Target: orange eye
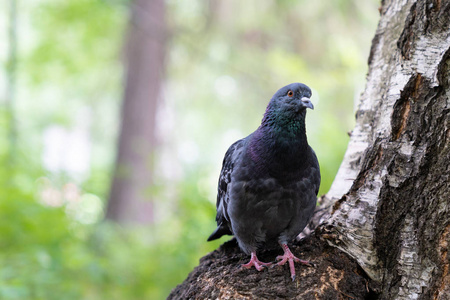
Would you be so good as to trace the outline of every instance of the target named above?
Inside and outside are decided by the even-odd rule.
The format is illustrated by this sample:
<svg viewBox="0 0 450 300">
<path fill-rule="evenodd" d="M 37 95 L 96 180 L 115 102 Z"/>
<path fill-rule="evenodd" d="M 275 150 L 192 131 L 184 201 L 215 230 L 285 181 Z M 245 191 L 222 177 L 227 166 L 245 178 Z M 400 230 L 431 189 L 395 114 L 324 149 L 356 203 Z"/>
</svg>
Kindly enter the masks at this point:
<svg viewBox="0 0 450 300">
<path fill-rule="evenodd" d="M 289 90 L 287 94 L 289 97 L 293 97 L 294 94 L 293 91 Z"/>
</svg>

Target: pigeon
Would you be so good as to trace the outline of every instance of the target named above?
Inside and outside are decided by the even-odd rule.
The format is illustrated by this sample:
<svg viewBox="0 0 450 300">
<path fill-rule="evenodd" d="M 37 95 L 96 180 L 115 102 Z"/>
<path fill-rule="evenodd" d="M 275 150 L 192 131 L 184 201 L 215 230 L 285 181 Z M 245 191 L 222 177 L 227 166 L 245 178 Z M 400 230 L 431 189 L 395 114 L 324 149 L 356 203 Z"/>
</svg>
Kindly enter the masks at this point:
<svg viewBox="0 0 450 300">
<path fill-rule="evenodd" d="M 253 266 L 259 271 L 273 264 L 260 261 L 257 257 L 257 251 L 263 249 L 280 245 L 284 251 L 283 255 L 277 257 L 278 265 L 283 265 L 288 262 L 291 278 L 295 280 L 294 262 L 311 265 L 308 261 L 297 258 L 289 249 L 288 243 L 301 233 L 311 218 L 315 209 L 321 179 L 318 160 L 313 150 L 308 144 L 305 125 L 306 108 L 315 109 L 310 100 L 312 93 L 309 87 L 301 83 L 292 83 L 278 90 L 271 99 L 266 109 L 260 126 L 253 133 L 231 145 L 225 154 L 218 184 L 216 230 L 209 236 L 208 241 L 217 239 L 224 235 L 234 235 L 241 250 L 250 256 L 250 262 L 241 266 L 249 269 Z"/>
</svg>

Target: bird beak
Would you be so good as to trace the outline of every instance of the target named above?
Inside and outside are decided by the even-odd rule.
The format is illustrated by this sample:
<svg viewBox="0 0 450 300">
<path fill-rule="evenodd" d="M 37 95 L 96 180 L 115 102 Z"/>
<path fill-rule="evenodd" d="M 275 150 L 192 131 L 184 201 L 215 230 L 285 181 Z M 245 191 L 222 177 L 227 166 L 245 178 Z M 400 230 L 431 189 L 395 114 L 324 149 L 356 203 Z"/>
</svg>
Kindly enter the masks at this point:
<svg viewBox="0 0 450 300">
<path fill-rule="evenodd" d="M 304 107 L 309 108 L 313 110 L 314 108 L 314 107 L 311 101 L 310 102 L 310 98 L 304 97 L 300 99 L 302 100 L 301 101 Z"/>
</svg>

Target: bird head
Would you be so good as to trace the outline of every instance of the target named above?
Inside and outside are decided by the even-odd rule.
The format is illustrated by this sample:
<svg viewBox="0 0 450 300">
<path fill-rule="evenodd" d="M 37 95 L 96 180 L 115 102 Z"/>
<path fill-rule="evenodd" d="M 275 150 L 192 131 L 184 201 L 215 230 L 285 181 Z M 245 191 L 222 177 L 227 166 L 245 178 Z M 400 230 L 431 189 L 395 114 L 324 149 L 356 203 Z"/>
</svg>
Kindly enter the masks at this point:
<svg viewBox="0 0 450 300">
<path fill-rule="evenodd" d="M 298 112 L 303 111 L 307 108 L 314 109 L 314 107 L 310 99 L 312 94 L 311 89 L 307 86 L 301 83 L 292 83 L 278 90 L 274 95 L 271 100 L 271 104 L 274 104 L 274 108 L 275 108 L 281 111 L 285 110 L 290 111 Z"/>
<path fill-rule="evenodd" d="M 307 108 L 314 109 L 314 107 L 310 99 L 312 93 L 309 87 L 301 83 L 292 83 L 280 89 L 274 94 L 267 107 L 262 123 L 267 125 L 276 123 L 277 124 L 284 124 L 304 120 Z"/>
</svg>

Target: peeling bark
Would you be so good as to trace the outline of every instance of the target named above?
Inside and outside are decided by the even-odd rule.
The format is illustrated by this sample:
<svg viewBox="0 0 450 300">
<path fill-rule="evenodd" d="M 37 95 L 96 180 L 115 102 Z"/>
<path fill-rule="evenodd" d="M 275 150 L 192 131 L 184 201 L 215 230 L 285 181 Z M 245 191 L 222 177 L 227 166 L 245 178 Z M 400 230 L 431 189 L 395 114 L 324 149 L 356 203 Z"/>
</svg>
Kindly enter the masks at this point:
<svg viewBox="0 0 450 300">
<path fill-rule="evenodd" d="M 382 10 L 382 15 L 372 48 L 366 89 L 361 98 L 361 104 L 356 115 L 357 121 L 345 159 L 325 202 L 339 203 L 339 209 L 332 210 L 330 215 L 323 218 L 328 235 L 334 237 L 329 242 L 356 259 L 372 279 L 382 283 L 381 299 L 449 299 L 448 253 L 448 237 L 445 233 L 450 223 L 449 161 L 450 157 L 449 139 L 450 21 L 450 1 L 385 1 Z M 343 174 L 355 179 L 350 187 Z"/>
<path fill-rule="evenodd" d="M 264 294 L 278 287 L 279 280 L 269 272 L 235 272 L 230 279 L 230 268 L 236 268 L 237 261 L 211 254 L 202 259 L 200 265 L 185 282 L 174 290 L 171 297 L 239 299 L 265 298 L 270 299 L 285 297 L 303 299 L 353 299 L 450 299 L 450 183 L 450 126 L 450 0 L 384 0 L 380 9 L 381 18 L 371 47 L 366 88 L 361 97 L 354 127 L 346 154 L 330 191 L 320 199 L 321 205 L 311 223 L 310 230 L 320 223 L 313 235 L 299 244 L 301 252 L 304 243 L 309 243 L 313 250 L 305 256 L 320 265 L 316 271 L 300 269 L 295 289 L 297 294 L 289 294 L 293 287 L 286 280 L 279 294 Z M 327 259 L 354 266 L 352 269 L 368 287 L 367 294 L 355 294 L 361 287 L 356 285 L 350 290 L 340 287 L 351 281 L 352 271 L 348 269 L 339 274 L 328 268 Z M 319 294 L 322 274 L 337 274 L 339 285 L 328 284 L 336 293 L 331 296 Z M 257 290 L 241 283 L 253 277 L 251 287 L 259 281 L 264 283 Z M 227 253 L 221 247 L 217 253 Z M 308 289 L 317 291 L 306 295 Z M 314 273 L 313 281 L 307 279 Z M 203 293 L 206 285 L 209 292 Z M 226 269 L 217 270 L 219 265 Z"/>
</svg>

